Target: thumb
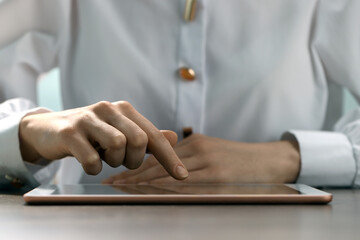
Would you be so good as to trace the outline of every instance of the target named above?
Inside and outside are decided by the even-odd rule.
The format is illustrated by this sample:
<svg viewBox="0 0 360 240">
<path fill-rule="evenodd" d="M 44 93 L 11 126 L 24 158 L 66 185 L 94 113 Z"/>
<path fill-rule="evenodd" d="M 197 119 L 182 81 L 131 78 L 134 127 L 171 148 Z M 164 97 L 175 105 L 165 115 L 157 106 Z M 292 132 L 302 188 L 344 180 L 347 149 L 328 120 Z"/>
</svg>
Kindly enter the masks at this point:
<svg viewBox="0 0 360 240">
<path fill-rule="evenodd" d="M 167 139 L 173 148 L 175 146 L 178 140 L 178 136 L 177 135 L 174 131 L 168 130 L 160 130 L 161 133 L 162 131 L 162 133 Z"/>
</svg>

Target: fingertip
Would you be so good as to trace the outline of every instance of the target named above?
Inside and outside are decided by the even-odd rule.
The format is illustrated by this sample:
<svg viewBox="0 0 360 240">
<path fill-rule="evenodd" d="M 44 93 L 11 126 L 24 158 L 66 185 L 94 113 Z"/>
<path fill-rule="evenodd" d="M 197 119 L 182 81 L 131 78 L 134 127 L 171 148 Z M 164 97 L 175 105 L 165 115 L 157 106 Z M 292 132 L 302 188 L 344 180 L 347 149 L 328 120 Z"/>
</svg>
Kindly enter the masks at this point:
<svg viewBox="0 0 360 240">
<path fill-rule="evenodd" d="M 102 169 L 102 162 L 99 155 L 95 150 L 92 154 L 88 154 L 87 156 L 74 155 L 81 164 L 83 169 L 87 175 L 96 175 L 100 173 Z"/>
<path fill-rule="evenodd" d="M 178 177 L 177 179 L 180 180 L 186 179 L 189 175 L 189 173 L 185 167 L 181 165 L 179 165 L 177 166 L 175 171 Z"/>
<path fill-rule="evenodd" d="M 85 172 L 89 175 L 97 175 L 101 172 L 102 168 L 102 162 L 100 161 L 98 162 L 87 162 L 83 164 L 82 165 Z"/>
</svg>

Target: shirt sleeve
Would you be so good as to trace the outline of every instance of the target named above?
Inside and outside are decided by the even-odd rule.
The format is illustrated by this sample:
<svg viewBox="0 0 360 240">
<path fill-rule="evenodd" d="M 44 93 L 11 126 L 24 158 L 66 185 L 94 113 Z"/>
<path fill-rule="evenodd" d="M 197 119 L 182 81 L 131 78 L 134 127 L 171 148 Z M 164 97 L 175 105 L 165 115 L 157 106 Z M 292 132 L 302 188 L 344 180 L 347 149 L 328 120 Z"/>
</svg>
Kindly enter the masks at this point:
<svg viewBox="0 0 360 240">
<path fill-rule="evenodd" d="M 316 186 L 349 187 L 353 186 L 354 179 L 357 165 L 354 158 L 352 145 L 348 138 L 345 134 L 337 132 L 317 131 L 309 131 L 293 130 L 284 134 L 282 138 L 284 140 L 295 140 L 299 143 L 301 160 L 301 167 L 299 176 L 296 182 Z"/>
<path fill-rule="evenodd" d="M 35 169 L 29 171 L 21 156 L 18 137 L 18 129 L 19 123 L 22 117 L 28 114 L 32 114 L 46 112 L 46 109 L 34 108 L 35 107 L 33 103 L 25 99 L 13 99 L 5 102 L 0 105 L 0 146 L 3 146 L 0 151 L 0 189 L 23 188 L 21 187 L 29 188 L 37 186 L 38 182 L 33 175 L 40 169 Z"/>
<path fill-rule="evenodd" d="M 58 39 L 56 27 L 56 13 L 52 14 L 54 7 L 55 1 L 33 0 L 26 1 L 14 0 L 8 1 L 0 2 L 0 30 L 1 28 L 0 40 L 0 117 L 0 188 L 3 189 L 23 188 L 28 189 L 37 186 L 38 182 L 35 178 L 38 168 L 33 168 L 27 164 L 22 160 L 19 146 L 18 133 L 19 123 L 25 114 L 31 114 L 47 111 L 41 108 L 36 108 L 36 85 L 39 75 L 50 70 L 57 65 L 57 57 Z"/>
<path fill-rule="evenodd" d="M 301 169 L 297 182 L 315 186 L 360 187 L 360 107 L 342 117 L 333 127 L 331 132 L 326 131 L 292 130 L 283 135 L 282 139 L 288 139 L 292 138 L 297 140 L 300 146 L 301 162 Z M 329 84 L 333 84 L 347 88 L 360 103 L 360 28 L 358 23 L 360 23 L 360 1 L 320 1 L 318 5 L 316 16 L 314 20 L 313 36 L 311 50 L 313 54 L 317 56 L 317 64 L 321 64 L 323 72 Z"/>
</svg>

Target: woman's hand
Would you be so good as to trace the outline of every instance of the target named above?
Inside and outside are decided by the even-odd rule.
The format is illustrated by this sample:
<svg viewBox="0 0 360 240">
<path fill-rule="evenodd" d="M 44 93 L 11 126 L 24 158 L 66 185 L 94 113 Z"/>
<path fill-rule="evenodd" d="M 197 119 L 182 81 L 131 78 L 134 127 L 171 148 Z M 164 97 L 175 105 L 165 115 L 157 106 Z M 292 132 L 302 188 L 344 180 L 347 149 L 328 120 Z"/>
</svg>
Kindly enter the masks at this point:
<svg viewBox="0 0 360 240">
<path fill-rule="evenodd" d="M 209 137 L 198 134 L 194 134 L 177 144 L 174 148 L 176 153 L 185 165 L 189 171 L 189 177 L 181 183 L 278 183 L 293 182 L 296 180 L 300 167 L 300 157 L 298 147 L 296 143 L 285 141 L 265 143 L 246 143 L 234 142 L 216 138 Z M 154 184 L 173 183 L 180 183 L 175 180 L 167 176 L 166 172 L 157 162 L 155 156 L 150 156 L 141 167 L 135 170 L 127 171 L 111 177 L 103 181 L 103 183 L 112 183 L 116 184 L 125 183 L 150 183 Z"/>
<path fill-rule="evenodd" d="M 129 102 L 122 101 L 117 103 L 101 102 L 85 107 L 59 112 L 37 114 L 25 116 L 20 123 L 19 132 L 19 136 L 21 151 L 24 160 L 30 162 L 34 162 L 41 157 L 51 160 L 59 159 L 69 155 L 75 157 L 82 165 L 86 173 L 93 175 L 98 174 L 102 168 L 102 162 L 100 156 L 108 164 L 113 167 L 117 167 L 123 165 L 131 169 L 138 168 L 142 163 L 145 154 L 147 150 L 151 152 L 170 175 L 177 179 L 183 179 L 187 177 L 188 173 L 184 166 L 177 156 L 172 147 L 177 141 L 177 136 L 174 132 L 168 131 L 160 131 L 148 120 L 136 111 Z"/>
</svg>

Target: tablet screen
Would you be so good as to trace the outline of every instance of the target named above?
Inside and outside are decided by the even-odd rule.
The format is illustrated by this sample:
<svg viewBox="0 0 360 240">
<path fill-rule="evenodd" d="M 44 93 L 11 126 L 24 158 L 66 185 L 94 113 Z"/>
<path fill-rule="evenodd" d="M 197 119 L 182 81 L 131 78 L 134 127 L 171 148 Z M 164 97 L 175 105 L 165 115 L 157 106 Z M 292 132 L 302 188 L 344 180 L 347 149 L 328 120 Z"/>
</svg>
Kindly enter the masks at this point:
<svg viewBox="0 0 360 240">
<path fill-rule="evenodd" d="M 209 194 L 213 195 L 220 194 L 224 195 L 243 194 L 249 194 L 253 195 L 260 194 L 302 194 L 297 190 L 284 185 L 245 185 L 223 184 L 203 184 L 191 185 L 187 184 L 167 185 L 130 185 L 124 184 L 122 185 L 59 185 L 49 191 L 51 189 L 44 189 L 48 194 L 55 195 L 79 195 L 77 194 L 86 195 L 125 195 L 134 194 L 138 195 L 169 194 L 180 194 L 184 195 L 189 194 L 194 195 Z"/>
</svg>

